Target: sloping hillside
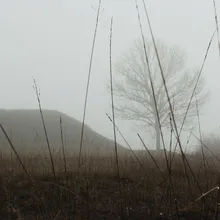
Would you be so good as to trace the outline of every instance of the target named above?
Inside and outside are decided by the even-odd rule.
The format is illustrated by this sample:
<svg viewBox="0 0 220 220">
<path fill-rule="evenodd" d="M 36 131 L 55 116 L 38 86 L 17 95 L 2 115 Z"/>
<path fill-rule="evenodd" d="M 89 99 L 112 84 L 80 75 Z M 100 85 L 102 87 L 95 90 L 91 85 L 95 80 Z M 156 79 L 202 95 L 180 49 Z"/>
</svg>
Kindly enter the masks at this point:
<svg viewBox="0 0 220 220">
<path fill-rule="evenodd" d="M 47 149 L 46 141 L 40 115 L 39 110 L 6 110 L 0 109 L 0 122 L 4 127 L 12 140 L 15 146 L 19 149 L 23 149 L 27 150 L 36 151 Z M 69 151 L 77 153 L 79 149 L 81 126 L 81 122 L 67 115 L 57 111 L 49 110 L 43 110 L 43 113 L 48 134 L 48 135 L 52 150 L 56 150 L 56 151 L 61 149 L 61 143 L 60 124 L 59 119 L 61 115 L 63 124 L 63 129 L 65 142 L 65 146 Z M 84 142 L 83 149 L 88 152 L 93 153 L 100 153 L 100 154 L 113 152 L 114 142 L 108 139 L 97 133 L 87 126 L 85 126 L 84 137 Z M 9 147 L 1 131 L 0 133 L 0 146 L 4 149 L 8 149 Z M 118 151 L 123 152 L 127 150 L 121 146 L 120 146 Z"/>
</svg>

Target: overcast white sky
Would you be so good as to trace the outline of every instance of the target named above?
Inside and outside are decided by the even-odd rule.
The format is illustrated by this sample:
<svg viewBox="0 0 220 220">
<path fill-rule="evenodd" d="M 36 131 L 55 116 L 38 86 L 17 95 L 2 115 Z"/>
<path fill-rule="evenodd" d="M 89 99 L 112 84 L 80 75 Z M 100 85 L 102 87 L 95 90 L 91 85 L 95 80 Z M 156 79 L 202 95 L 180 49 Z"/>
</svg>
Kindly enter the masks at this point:
<svg viewBox="0 0 220 220">
<path fill-rule="evenodd" d="M 26 0 L 12 1 L 0 0 L 0 103 L 0 108 L 12 109 L 16 108 L 37 108 L 37 103 L 32 87 L 32 76 L 36 79 L 41 91 L 41 97 L 43 108 L 54 109 L 64 112 L 77 119 L 81 120 L 89 61 L 96 16 L 96 11 L 92 8 L 97 8 L 98 0 L 40 0 L 36 1 Z M 102 9 L 98 32 L 91 78 L 91 83 L 86 123 L 95 130 L 108 137 L 112 137 L 112 125 L 105 116 L 105 112 L 110 112 L 109 103 L 109 96 L 106 90 L 109 74 L 109 63 L 108 59 L 109 47 L 109 27 L 111 16 L 114 16 L 113 50 L 113 63 L 117 61 L 122 53 L 132 46 L 132 41 L 140 36 L 136 10 L 134 0 L 103 0 Z M 156 37 L 169 44 L 176 44 L 186 51 L 189 63 L 193 68 L 201 65 L 209 40 L 215 29 L 214 12 L 212 1 L 204 0 L 149 0 L 145 2 L 148 6 L 154 32 Z M 219 135 L 220 111 L 219 93 L 220 89 L 220 64 L 217 47 L 217 38 L 215 37 L 203 72 L 206 78 L 207 86 L 210 92 L 210 97 L 208 102 L 202 110 L 202 128 L 204 133 L 213 132 Z M 139 143 L 130 123 L 121 120 L 118 124 L 124 134 L 134 147 L 139 147 Z M 220 2 L 217 1 L 217 11 L 220 19 Z M 147 24 L 143 21 L 146 33 L 149 34 Z M 146 133 L 146 139 L 150 142 L 150 136 Z"/>
</svg>

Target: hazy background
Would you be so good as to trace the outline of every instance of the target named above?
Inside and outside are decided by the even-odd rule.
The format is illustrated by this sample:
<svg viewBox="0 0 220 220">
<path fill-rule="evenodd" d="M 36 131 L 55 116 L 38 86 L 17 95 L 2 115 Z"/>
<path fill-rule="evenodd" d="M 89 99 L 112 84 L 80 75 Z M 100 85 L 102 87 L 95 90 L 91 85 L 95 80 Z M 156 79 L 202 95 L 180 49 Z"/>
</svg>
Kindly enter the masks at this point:
<svg viewBox="0 0 220 220">
<path fill-rule="evenodd" d="M 79 120 L 83 119 L 82 115 L 92 40 L 94 30 L 98 0 L 46 0 L 32 1 L 28 0 L 10 1 L 0 0 L 0 108 L 12 109 L 25 108 L 30 109 L 37 108 L 37 102 L 32 86 L 32 76 L 36 79 L 41 91 L 41 99 L 43 108 L 60 110 Z M 119 60 L 122 53 L 132 46 L 132 41 L 140 37 L 140 33 L 135 5 L 133 0 L 105 0 L 103 1 L 92 70 L 91 81 L 86 122 L 93 129 L 108 137 L 112 138 L 112 126 L 106 117 L 105 112 L 110 113 L 109 98 L 106 88 L 109 77 L 109 28 L 111 16 L 114 16 L 113 39 L 113 63 Z M 156 37 L 169 44 L 175 44 L 186 50 L 188 57 L 189 64 L 192 68 L 201 66 L 209 40 L 215 29 L 214 12 L 212 1 L 202 0 L 148 0 L 147 2 L 154 32 Z M 219 123 L 220 119 L 220 113 L 219 95 L 220 65 L 217 47 L 217 39 L 215 36 L 203 73 L 206 77 L 207 87 L 210 92 L 209 102 L 200 110 L 202 114 L 201 120 L 202 130 L 204 134 L 211 132 L 220 133 Z M 136 137 L 135 131 L 129 122 L 119 120 L 117 123 L 126 137 L 133 147 L 138 148 L 140 144 Z M 145 35 L 149 36 L 148 28 L 143 12 Z M 145 133 L 145 138 L 150 143 L 154 143 L 149 134 Z M 220 17 L 220 3 L 217 1 L 217 11 Z"/>
</svg>

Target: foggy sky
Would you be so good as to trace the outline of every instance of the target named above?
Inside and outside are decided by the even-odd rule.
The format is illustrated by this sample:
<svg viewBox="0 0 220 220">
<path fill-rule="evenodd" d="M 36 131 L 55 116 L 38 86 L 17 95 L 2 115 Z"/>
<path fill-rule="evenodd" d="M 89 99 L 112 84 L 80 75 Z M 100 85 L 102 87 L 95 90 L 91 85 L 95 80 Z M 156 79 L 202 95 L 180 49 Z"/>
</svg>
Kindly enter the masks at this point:
<svg viewBox="0 0 220 220">
<path fill-rule="evenodd" d="M 37 107 L 37 102 L 32 86 L 32 76 L 36 79 L 41 92 L 42 108 L 59 110 L 81 121 L 91 48 L 94 30 L 98 0 L 82 0 L 78 1 L 72 0 L 44 0 L 32 1 L 28 0 L 12 1 L 0 0 L 0 7 L 0 108 L 12 109 L 25 108 L 32 109 Z M 111 16 L 114 16 L 113 33 L 113 64 L 119 60 L 123 52 L 132 47 L 133 40 L 140 38 L 140 32 L 134 0 L 103 0 L 91 77 L 86 123 L 95 130 L 108 137 L 112 138 L 112 125 L 105 116 L 105 112 L 111 113 L 109 102 L 110 97 L 106 89 L 109 77 L 109 29 Z M 188 59 L 189 67 L 195 68 L 201 66 L 209 40 L 215 30 L 214 11 L 212 1 L 202 0 L 165 0 L 148 0 L 147 3 L 154 33 L 156 37 L 168 44 L 176 44 L 186 51 Z M 202 130 L 204 134 L 211 132 L 219 134 L 220 110 L 219 96 L 220 66 L 219 56 L 217 48 L 217 40 L 215 36 L 203 73 L 206 79 L 207 88 L 210 92 L 209 100 L 205 106 L 200 110 L 202 114 L 201 119 Z M 137 142 L 136 134 L 130 123 L 125 121 L 116 122 L 134 148 L 139 147 L 141 143 Z M 142 10 L 142 19 L 146 36 L 149 37 L 149 30 Z M 220 20 L 220 4 L 217 0 L 217 10 Z M 151 143 L 150 135 L 142 132 L 147 140 Z M 142 7 L 141 0 L 139 6 Z"/>
</svg>

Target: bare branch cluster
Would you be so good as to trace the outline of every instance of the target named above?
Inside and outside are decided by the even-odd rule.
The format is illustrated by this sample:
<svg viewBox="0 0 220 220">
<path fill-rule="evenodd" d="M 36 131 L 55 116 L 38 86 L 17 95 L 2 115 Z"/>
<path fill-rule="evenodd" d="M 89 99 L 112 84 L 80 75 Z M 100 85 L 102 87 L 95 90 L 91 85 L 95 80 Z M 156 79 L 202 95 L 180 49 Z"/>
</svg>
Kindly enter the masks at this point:
<svg viewBox="0 0 220 220">
<path fill-rule="evenodd" d="M 123 119 L 138 121 L 147 127 L 155 127 L 156 115 L 152 91 L 150 87 L 150 83 L 148 71 L 143 48 L 140 40 L 137 40 L 129 51 L 123 55 L 121 60 L 116 65 L 116 69 L 117 75 L 114 80 L 115 95 L 118 97 L 118 101 L 115 113 Z M 186 56 L 184 52 L 176 46 L 169 47 L 161 41 L 157 41 L 158 49 L 168 89 L 171 96 L 176 120 L 181 123 L 184 113 L 185 112 L 198 74 L 198 70 L 192 70 L 187 67 Z M 165 93 L 162 80 L 160 75 L 160 71 L 152 43 L 146 40 L 147 52 L 148 52 L 150 68 L 152 75 L 160 120 L 163 127 L 169 127 L 169 105 Z M 197 96 L 197 101 L 198 105 L 202 105 L 206 101 L 207 95 L 204 91 L 204 79 L 200 79 L 196 92 Z M 188 116 L 188 119 L 196 115 L 196 100 L 193 100 Z"/>
</svg>

